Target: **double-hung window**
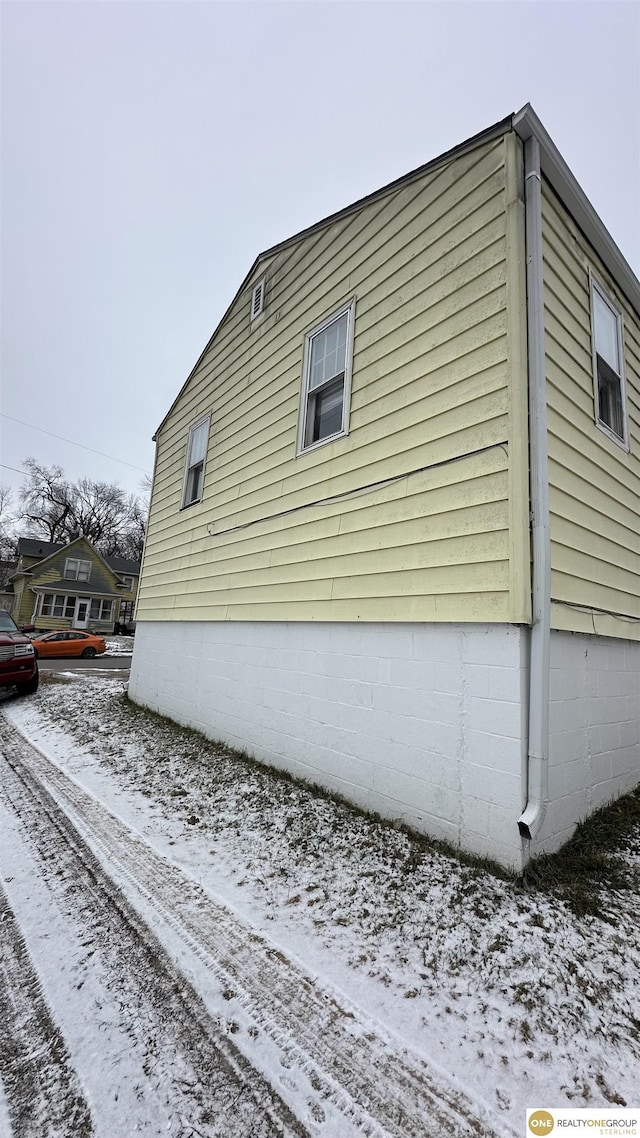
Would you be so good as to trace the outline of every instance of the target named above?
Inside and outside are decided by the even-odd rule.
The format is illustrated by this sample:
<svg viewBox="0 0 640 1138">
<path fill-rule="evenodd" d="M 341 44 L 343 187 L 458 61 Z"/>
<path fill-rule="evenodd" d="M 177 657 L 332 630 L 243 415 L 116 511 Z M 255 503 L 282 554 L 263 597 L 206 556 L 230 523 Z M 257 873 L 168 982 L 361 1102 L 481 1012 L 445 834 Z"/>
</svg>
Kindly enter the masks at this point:
<svg viewBox="0 0 640 1138">
<path fill-rule="evenodd" d="M 352 300 L 307 334 L 305 340 L 302 394 L 298 448 L 300 452 L 347 433 L 348 428 L 353 332 L 354 300 Z"/>
<path fill-rule="evenodd" d="M 622 313 L 601 285 L 591 275 L 591 301 L 592 341 L 596 419 L 597 425 L 620 445 L 627 448 L 627 428 L 623 350 Z"/>
<path fill-rule="evenodd" d="M 75 580 L 82 582 L 88 582 L 90 578 L 91 564 L 90 560 L 84 560 L 67 558 L 65 564 L 65 570 L 64 575 L 66 579 Z"/>
<path fill-rule="evenodd" d="M 200 501 L 202 497 L 206 454 L 208 441 L 209 425 L 209 416 L 199 421 L 190 428 L 189 436 L 184 485 L 182 506 L 185 507 Z"/>
</svg>

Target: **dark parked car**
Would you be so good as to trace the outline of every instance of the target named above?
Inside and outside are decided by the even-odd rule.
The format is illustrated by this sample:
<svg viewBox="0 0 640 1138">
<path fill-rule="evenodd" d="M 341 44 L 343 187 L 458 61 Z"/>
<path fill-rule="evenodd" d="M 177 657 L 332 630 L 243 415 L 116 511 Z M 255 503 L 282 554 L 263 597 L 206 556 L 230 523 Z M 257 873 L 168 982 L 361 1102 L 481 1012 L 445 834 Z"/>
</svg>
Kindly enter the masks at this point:
<svg viewBox="0 0 640 1138">
<path fill-rule="evenodd" d="M 39 677 L 37 660 L 32 641 L 18 627 L 8 611 L 0 610 L 0 686 L 7 687 L 15 685 L 20 694 L 33 694 L 38 689 Z"/>
</svg>

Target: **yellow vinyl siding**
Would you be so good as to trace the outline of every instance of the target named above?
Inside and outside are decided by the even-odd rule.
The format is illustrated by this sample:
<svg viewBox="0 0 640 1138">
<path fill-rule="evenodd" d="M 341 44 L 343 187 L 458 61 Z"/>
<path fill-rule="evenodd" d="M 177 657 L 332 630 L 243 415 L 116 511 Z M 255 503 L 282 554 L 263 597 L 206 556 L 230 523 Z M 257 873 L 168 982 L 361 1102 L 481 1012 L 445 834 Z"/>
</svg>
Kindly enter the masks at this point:
<svg viewBox="0 0 640 1138">
<path fill-rule="evenodd" d="M 13 614 L 14 619 L 18 625 L 26 624 L 30 623 L 34 605 L 34 595 L 29 588 L 24 578 L 14 581 L 14 590 L 15 598 Z"/>
<path fill-rule="evenodd" d="M 481 146 L 279 250 L 259 266 L 231 308 L 159 432 L 153 495 L 136 619 L 449 620 L 528 620 L 528 561 L 520 557 L 528 525 L 526 437 L 511 450 L 512 421 L 526 431 L 526 381 L 523 348 L 523 264 L 516 218 L 522 203 L 519 143 L 510 135 Z M 356 300 L 350 435 L 296 457 L 304 334 L 353 296 Z M 207 411 L 212 416 L 202 502 L 180 510 L 189 425 Z M 266 272 L 266 311 L 251 325 L 249 319 L 251 289 Z M 511 344 L 517 363 L 507 363 Z"/>
<path fill-rule="evenodd" d="M 36 623 L 39 630 L 46 630 L 47 632 L 62 631 L 66 631 L 70 628 L 72 623 L 69 618 L 49 616 L 45 617 L 40 616 L 36 618 Z"/>
<path fill-rule="evenodd" d="M 543 183 L 543 226 L 546 360 L 547 364 L 551 550 L 552 562 L 552 626 L 556 628 L 640 640 L 640 618 L 640 599 L 640 315 L 632 308 L 550 188 Z M 622 311 L 630 454 L 609 438 L 596 426 L 592 358 L 589 268 L 596 275 Z"/>
</svg>

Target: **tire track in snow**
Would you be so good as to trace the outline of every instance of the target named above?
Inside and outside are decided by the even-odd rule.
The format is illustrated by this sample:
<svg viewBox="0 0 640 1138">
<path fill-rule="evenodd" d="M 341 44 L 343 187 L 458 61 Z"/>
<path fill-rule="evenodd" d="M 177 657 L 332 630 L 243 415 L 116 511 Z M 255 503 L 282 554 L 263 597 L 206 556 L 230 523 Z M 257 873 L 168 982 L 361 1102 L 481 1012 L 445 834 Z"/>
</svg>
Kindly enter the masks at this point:
<svg viewBox="0 0 640 1138">
<path fill-rule="evenodd" d="M 428 1064 L 347 1001 L 323 990 L 307 973 L 211 897 L 179 869 L 165 859 L 22 737 L 16 729 L 5 724 L 2 731 L 10 747 L 12 764 L 24 756 L 31 770 L 57 793 L 85 829 L 90 839 L 199 955 L 229 993 L 281 1050 L 283 1067 L 302 1069 L 319 1095 L 319 1101 L 329 1101 L 366 1135 L 391 1135 L 395 1138 L 439 1138 L 444 1132 L 454 1138 L 480 1135 L 484 1138 L 497 1138 L 505 1129 L 494 1130 L 485 1111 L 431 1070 Z"/>
<path fill-rule="evenodd" d="M 3 888 L 0 883 L 0 1070 L 15 1138 L 45 1138 L 50 1134 L 71 1133 L 77 1138 L 88 1138 L 93 1132 L 89 1108 L 82 1092 L 61 1033 L 52 1018 L 16 918 Z"/>
<path fill-rule="evenodd" d="M 196 1134 L 218 1137 L 232 1134 L 264 1138 L 306 1138 L 308 1132 L 270 1085 L 264 1080 L 226 1034 L 219 1030 L 187 980 L 175 969 L 151 931 L 118 889 L 55 799 L 22 761 L 17 747 L 0 728 L 5 749 L 0 792 L 4 801 L 21 821 L 27 842 L 41 863 L 43 875 L 53 893 L 75 909 L 103 951 L 114 990 L 114 1000 L 126 1008 L 130 1030 L 147 1045 L 145 1068 L 159 1067 L 149 1091 L 165 1080 L 164 1094 L 173 1117 L 166 1132 L 178 1137 Z M 77 1109 L 71 1075 L 62 1068 L 64 1076 L 53 1080 L 49 1094 L 39 1102 L 33 1124 L 25 1074 L 19 1060 L 26 1051 L 33 1014 L 39 1014 L 37 980 L 21 990 L 24 968 L 9 971 L 5 997 L 23 1031 L 22 1050 L 10 1047 L 7 1057 L 7 1077 L 3 1074 L 11 1116 L 16 1120 L 16 1135 L 32 1138 L 57 1135 L 91 1135 L 92 1129 L 79 1129 L 75 1120 Z M 67 1053 L 60 1031 L 49 1017 L 46 1029 L 55 1045 L 47 1050 L 37 1044 L 43 1030 L 28 1050 L 34 1075 L 47 1068 L 58 1048 L 62 1057 Z M 24 945 L 16 923 L 6 922 L 20 962 Z M 53 1124 L 61 1111 L 63 1115 L 59 1129 Z M 34 996 L 33 1013 L 28 1013 Z"/>
</svg>

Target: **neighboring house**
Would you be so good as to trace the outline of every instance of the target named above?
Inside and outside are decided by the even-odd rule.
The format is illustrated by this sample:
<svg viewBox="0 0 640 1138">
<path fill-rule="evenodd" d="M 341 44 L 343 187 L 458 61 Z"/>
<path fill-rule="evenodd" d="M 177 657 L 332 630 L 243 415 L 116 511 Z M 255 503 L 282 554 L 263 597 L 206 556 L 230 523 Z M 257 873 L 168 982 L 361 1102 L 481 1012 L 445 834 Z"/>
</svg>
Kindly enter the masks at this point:
<svg viewBox="0 0 640 1138">
<path fill-rule="evenodd" d="M 18 624 L 34 624 L 38 630 L 86 628 L 96 632 L 112 633 L 116 622 L 130 623 L 136 596 L 140 570 L 138 562 L 103 557 L 86 538 L 80 537 L 67 544 L 53 543 L 22 537 L 18 542 L 18 563 L 12 579 L 14 597 L 13 616 Z"/>
<path fill-rule="evenodd" d="M 136 642 L 129 691 L 134 700 L 409 826 L 519 869 L 531 856 L 560 847 L 583 816 L 634 786 L 640 777 L 640 285 L 530 106 L 437 159 L 259 256 L 157 432 L 156 465 L 137 614 Z"/>
</svg>

